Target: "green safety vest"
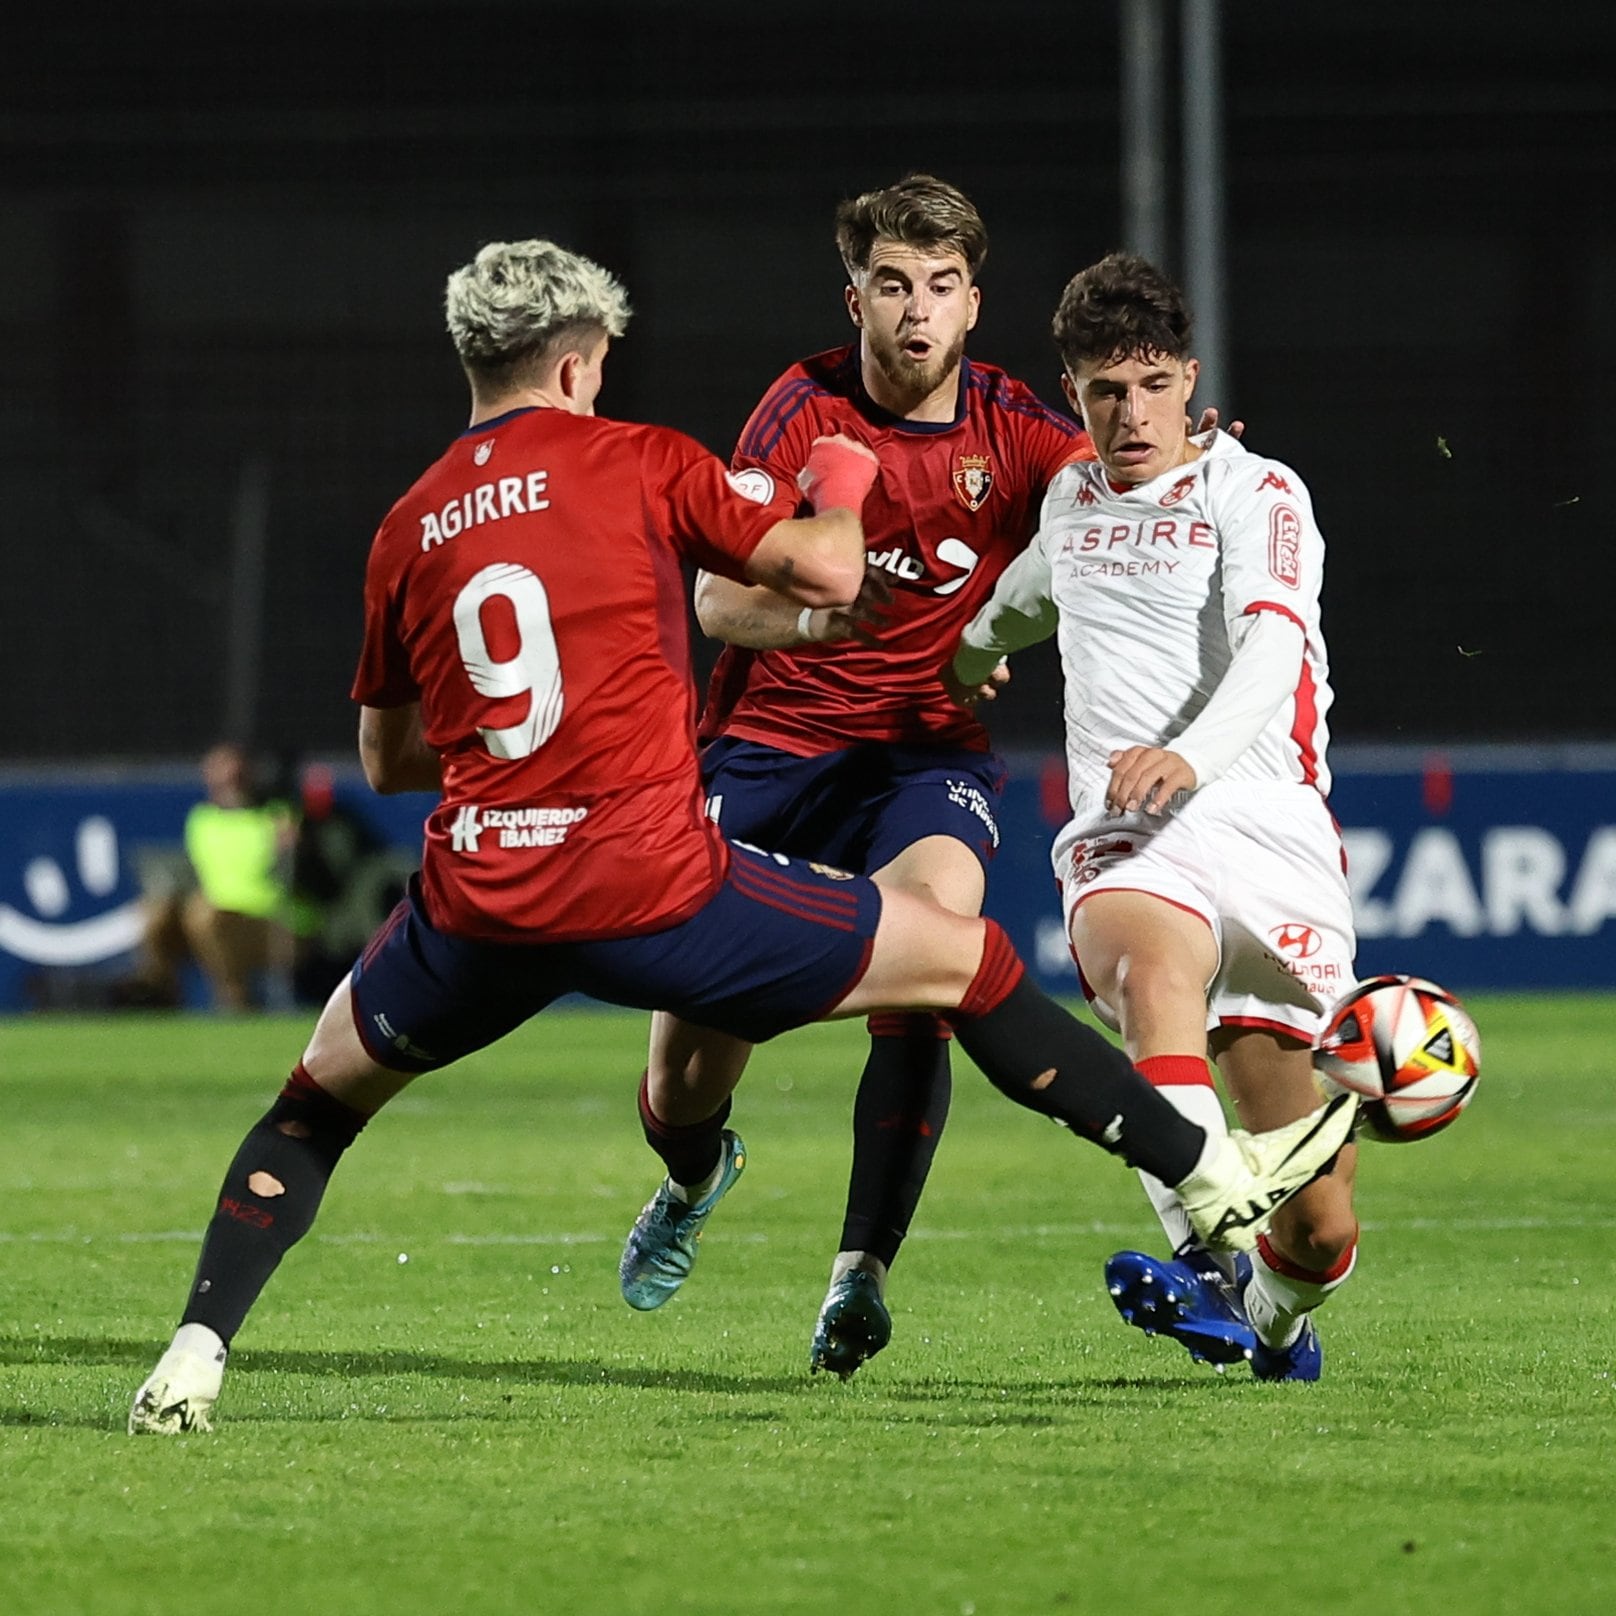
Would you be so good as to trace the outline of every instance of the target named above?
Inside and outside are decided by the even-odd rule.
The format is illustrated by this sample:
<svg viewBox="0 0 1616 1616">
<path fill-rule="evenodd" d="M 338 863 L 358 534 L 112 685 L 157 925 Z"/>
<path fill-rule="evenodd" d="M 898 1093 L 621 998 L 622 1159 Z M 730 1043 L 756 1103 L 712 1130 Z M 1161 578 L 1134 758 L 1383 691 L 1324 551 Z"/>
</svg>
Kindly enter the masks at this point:
<svg viewBox="0 0 1616 1616">
<path fill-rule="evenodd" d="M 186 819 L 184 837 L 186 852 L 195 870 L 203 894 L 215 908 L 264 919 L 275 915 L 283 906 L 285 895 L 277 870 L 280 836 L 291 817 L 283 804 L 251 808 L 226 808 L 204 801 L 191 809 Z"/>
</svg>

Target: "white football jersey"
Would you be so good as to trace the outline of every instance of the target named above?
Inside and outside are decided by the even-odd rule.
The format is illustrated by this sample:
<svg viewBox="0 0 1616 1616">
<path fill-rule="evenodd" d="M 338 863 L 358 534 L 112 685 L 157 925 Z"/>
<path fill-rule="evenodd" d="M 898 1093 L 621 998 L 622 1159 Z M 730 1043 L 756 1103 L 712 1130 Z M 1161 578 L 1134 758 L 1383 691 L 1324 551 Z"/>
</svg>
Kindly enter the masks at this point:
<svg viewBox="0 0 1616 1616">
<path fill-rule="evenodd" d="M 1328 792 L 1326 715 L 1332 699 L 1318 609 L 1324 549 L 1307 490 L 1295 472 L 1279 462 L 1248 453 L 1226 434 L 1213 433 L 1201 457 L 1120 493 L 1097 461 L 1064 466 L 1048 487 L 1037 536 L 964 635 L 966 647 L 1005 650 L 1056 631 L 1063 665 L 1068 759 L 1075 814 L 1091 809 L 1078 782 L 1095 780 L 1111 751 L 1137 745 L 1171 747 L 1208 703 L 1257 613 L 1275 612 L 1300 627 L 1303 645 L 1292 689 L 1251 740 L 1220 772 L 1223 779 L 1305 782 Z"/>
</svg>

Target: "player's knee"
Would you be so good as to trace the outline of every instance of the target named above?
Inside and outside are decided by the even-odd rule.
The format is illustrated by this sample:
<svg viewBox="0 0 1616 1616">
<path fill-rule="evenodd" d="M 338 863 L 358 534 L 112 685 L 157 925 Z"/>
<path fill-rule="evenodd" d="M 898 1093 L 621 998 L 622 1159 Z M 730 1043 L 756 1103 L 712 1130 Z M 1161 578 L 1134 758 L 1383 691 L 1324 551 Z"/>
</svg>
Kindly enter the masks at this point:
<svg viewBox="0 0 1616 1616">
<path fill-rule="evenodd" d="M 1322 1272 L 1331 1269 L 1352 1249 L 1359 1232 L 1348 1186 L 1331 1179 L 1322 1179 L 1281 1208 L 1275 1215 L 1271 1237 L 1289 1259 L 1305 1269 Z"/>
<path fill-rule="evenodd" d="M 864 1004 L 945 1011 L 958 1007 L 970 989 L 980 965 L 984 946 L 984 931 L 981 921 L 956 915 L 900 892 L 885 895 L 870 968 L 862 985 Z"/>
<path fill-rule="evenodd" d="M 1186 963 L 1172 958 L 1125 959 L 1118 963 L 1113 1002 L 1127 1025 L 1136 1024 L 1140 1018 L 1168 1012 L 1188 1002 L 1200 1003 L 1204 998 L 1205 984 Z"/>
</svg>

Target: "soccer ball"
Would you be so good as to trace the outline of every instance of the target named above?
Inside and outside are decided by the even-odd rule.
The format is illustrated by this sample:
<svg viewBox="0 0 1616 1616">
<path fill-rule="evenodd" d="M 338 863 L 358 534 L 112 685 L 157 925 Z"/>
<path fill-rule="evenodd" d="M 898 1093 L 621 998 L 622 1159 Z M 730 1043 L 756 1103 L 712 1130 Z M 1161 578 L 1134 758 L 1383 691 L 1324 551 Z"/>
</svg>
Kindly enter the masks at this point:
<svg viewBox="0 0 1616 1616">
<path fill-rule="evenodd" d="M 1314 1068 L 1326 1081 L 1362 1095 L 1360 1132 L 1383 1142 L 1407 1142 L 1425 1138 L 1449 1126 L 1473 1098 L 1479 1076 L 1480 1040 L 1473 1020 L 1455 995 L 1425 979 L 1403 975 L 1382 975 L 1358 982 L 1334 1007 L 1315 1045 Z"/>
</svg>

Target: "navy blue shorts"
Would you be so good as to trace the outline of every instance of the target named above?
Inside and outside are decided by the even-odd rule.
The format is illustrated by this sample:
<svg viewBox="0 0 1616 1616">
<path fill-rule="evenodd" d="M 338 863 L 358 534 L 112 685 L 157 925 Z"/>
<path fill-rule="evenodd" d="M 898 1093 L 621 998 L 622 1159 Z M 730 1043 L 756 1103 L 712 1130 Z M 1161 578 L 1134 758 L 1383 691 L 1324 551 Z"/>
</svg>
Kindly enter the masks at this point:
<svg viewBox="0 0 1616 1616">
<path fill-rule="evenodd" d="M 867 966 L 881 908 L 880 892 L 868 879 L 737 846 L 724 885 L 693 917 L 666 930 L 620 939 L 532 944 L 495 943 L 446 934 L 433 926 L 421 900 L 418 879 L 356 963 L 351 980 L 355 1025 L 371 1059 L 391 1069 L 418 1072 L 434 1069 L 491 1044 L 565 994 L 580 993 L 623 1006 L 671 1011 L 687 1021 L 758 1043 L 826 1015 L 856 986 Z"/>
<path fill-rule="evenodd" d="M 947 835 L 966 845 L 986 868 L 999 843 L 996 814 L 1007 770 L 997 755 L 958 749 L 861 745 L 806 758 L 752 741 L 722 735 L 705 747 L 701 761 L 710 814 L 728 837 L 867 874 L 880 869 L 908 847 L 928 836 Z"/>
</svg>

